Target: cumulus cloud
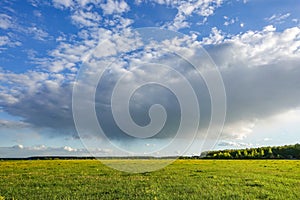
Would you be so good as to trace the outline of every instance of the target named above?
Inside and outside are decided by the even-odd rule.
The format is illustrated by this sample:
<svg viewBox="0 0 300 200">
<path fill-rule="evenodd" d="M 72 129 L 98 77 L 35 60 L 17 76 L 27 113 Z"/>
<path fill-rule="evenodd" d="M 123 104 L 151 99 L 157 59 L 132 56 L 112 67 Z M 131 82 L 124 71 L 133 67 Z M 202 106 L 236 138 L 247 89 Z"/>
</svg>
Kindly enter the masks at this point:
<svg viewBox="0 0 300 200">
<path fill-rule="evenodd" d="M 65 8 L 69 8 L 74 5 L 74 1 L 72 0 L 53 0 L 53 2 L 54 6 L 61 9 Z"/>
<path fill-rule="evenodd" d="M 108 15 L 117 13 L 116 14 L 125 12 L 129 11 L 130 8 L 127 3 L 123 0 L 109 0 L 104 3 L 100 4 L 100 6 L 103 10 L 104 14 Z"/>
<path fill-rule="evenodd" d="M 171 23 L 166 23 L 166 27 L 171 30 L 177 30 L 191 26 L 187 19 L 193 15 L 199 15 L 197 16 L 207 17 L 213 14 L 216 8 L 217 8 L 224 2 L 221 0 L 199 0 L 187 1 L 181 0 L 177 1 L 161 0 L 153 0 L 151 1 L 162 5 L 167 5 L 177 9 L 178 11 L 174 19 Z M 141 2 L 136 2 L 139 3 Z"/>
<path fill-rule="evenodd" d="M 75 11 L 71 18 L 75 24 L 80 26 L 81 27 L 94 27 L 99 25 L 101 21 L 100 20 L 102 19 L 100 15 L 98 13 L 94 12 L 85 12 L 81 10 L 77 11 Z"/>
<path fill-rule="evenodd" d="M 106 1 L 98 0 L 84 0 L 80 1 L 74 0 L 67 0 L 61 1 L 53 0 L 53 6 L 59 9 L 66 9 L 70 10 L 72 23 L 81 28 L 85 28 L 92 32 L 97 32 L 98 27 L 109 27 L 110 30 L 125 28 L 132 23 L 132 20 L 124 17 L 122 15 L 130 10 L 129 5 L 123 0 L 110 0 Z M 107 17 L 107 15 L 111 15 L 113 17 Z M 100 12 L 102 16 L 100 16 Z"/>
<path fill-rule="evenodd" d="M 20 42 L 15 39 L 17 38 L 13 38 L 13 35 L 8 32 L 6 34 L 2 35 L 0 35 L 0 52 L 7 47 L 11 47 L 20 46 L 21 44 Z M 16 27 L 15 20 L 10 16 L 6 14 L 2 13 L 0 13 L 0 29 L 2 29 L 5 31 L 7 31 L 11 29 Z"/>
<path fill-rule="evenodd" d="M 26 32 L 31 35 L 33 35 L 34 38 L 38 40 L 44 41 L 48 39 L 49 39 L 49 34 L 45 31 L 41 29 L 36 27 L 37 26 L 35 26 L 27 28 Z"/>
<path fill-rule="evenodd" d="M 217 46 L 210 52 L 214 58 L 214 61 L 221 67 L 229 67 L 232 65 L 242 65 L 245 67 L 269 64 L 274 64 L 284 60 L 291 60 L 299 58 L 299 54 L 300 52 L 299 47 L 300 43 L 299 39 L 300 35 L 300 29 L 297 27 L 288 28 L 281 32 L 276 32 L 276 28 L 271 25 L 264 27 L 264 29 L 260 31 L 248 31 L 244 33 L 239 34 L 230 38 L 225 39 L 218 35 L 217 34 L 218 38 L 223 39 L 222 44 Z M 212 34 L 210 38 L 203 40 L 202 44 L 205 45 L 217 44 L 221 41 L 214 39 L 216 34 Z"/>
<path fill-rule="evenodd" d="M 224 39 L 224 34 L 223 36 L 221 31 L 216 28 L 218 27 L 213 27 L 209 36 L 210 37 L 203 38 L 202 43 L 206 45 L 214 44 L 214 45 L 222 43 Z"/>
<path fill-rule="evenodd" d="M 1 88 L 2 98 L 0 102 L 1 106 L 5 112 L 9 113 L 14 116 L 18 116 L 24 119 L 22 122 L 17 122 L 20 124 L 24 123 L 29 126 L 40 128 L 52 128 L 56 130 L 55 132 L 61 127 L 66 133 L 68 129 L 72 130 L 70 134 L 74 134 L 72 123 L 70 106 L 71 102 L 71 90 L 72 88 L 70 84 L 65 84 L 66 78 L 61 75 L 50 75 L 46 73 L 38 72 L 29 72 L 25 74 L 17 74 L 10 72 L 4 72 L 0 74 L 1 82 L 7 86 Z"/>
<path fill-rule="evenodd" d="M 224 132 L 236 137 L 235 131 L 241 136 L 249 134 L 251 130 L 245 132 L 240 129 L 244 126 L 239 123 L 251 120 L 248 125 L 252 125 L 252 121 L 274 115 L 299 106 L 299 80 L 295 77 L 299 76 L 299 33 L 300 29 L 296 27 L 287 29 L 282 32 L 277 32 L 273 26 L 268 26 L 260 31 L 250 31 L 233 37 L 228 39 L 224 39 L 221 43 L 217 44 L 212 37 L 208 39 L 204 39 L 203 43 L 209 45 L 208 50 L 214 60 L 221 70 L 226 90 L 228 104 L 227 123 L 232 124 L 225 127 Z M 227 131 L 230 126 L 233 126 L 233 130 Z"/>
<path fill-rule="evenodd" d="M 126 79 L 123 86 L 136 85 L 140 79 L 167 80 L 169 84 L 180 85 L 182 81 L 167 70 L 149 68 L 134 70 L 134 66 L 140 65 L 146 62 L 155 62 L 172 66 L 190 80 L 192 84 L 197 90 L 196 95 L 200 99 L 201 115 L 201 129 L 207 127 L 211 116 L 211 103 L 209 93 L 203 79 L 192 70 L 190 64 L 181 59 L 175 59 L 174 55 L 165 56 L 152 49 L 161 47 L 155 43 L 144 51 L 129 52 L 134 47 L 139 48 L 142 41 L 137 40 L 137 35 L 131 35 L 129 25 L 134 21 L 120 16 L 131 9 L 125 1 L 81 1 L 69 0 L 59 1 L 53 0 L 54 6 L 61 9 L 69 9 L 72 22 L 80 28 L 77 38 L 68 44 L 67 39 L 56 38 L 60 45 L 49 53 L 50 58 L 40 61 L 43 70 L 18 73 L 2 70 L 0 74 L 0 105 L 6 113 L 23 118 L 21 122 L 0 121 L 0 125 L 4 127 L 11 126 L 30 126 L 38 128 L 49 128 L 57 132 L 56 136 L 68 134 L 76 137 L 72 113 L 72 90 L 76 74 L 83 60 L 85 65 L 93 48 L 93 59 L 100 59 L 86 74 L 89 79 L 84 87 L 85 91 L 95 90 L 91 82 L 95 80 L 93 74 L 107 67 L 103 77 L 97 86 L 95 99 L 87 99 L 92 101 L 96 100 L 95 106 L 100 124 L 117 140 L 123 139 L 122 132 L 114 121 L 110 103 L 114 85 L 123 75 Z M 228 106 L 226 124 L 223 131 L 223 137 L 228 140 L 233 139 L 241 140 L 251 134 L 257 120 L 266 118 L 299 106 L 299 75 L 300 31 L 299 27 L 289 28 L 279 32 L 271 25 L 261 30 L 249 31 L 232 36 L 225 35 L 220 29 L 213 27 L 209 36 L 201 41 L 196 41 L 197 36 L 192 36 L 191 40 L 185 39 L 181 40 L 177 38 L 171 41 L 164 41 L 164 45 L 171 49 L 181 49 L 187 55 L 191 57 L 196 55 L 192 48 L 198 45 L 204 45 L 217 65 L 223 77 L 227 96 L 227 102 Z M 133 120 L 140 125 L 147 125 L 150 121 L 148 112 L 152 104 L 160 103 L 164 106 L 169 117 L 164 132 L 155 139 L 166 139 L 176 132 L 180 118 L 180 108 L 175 96 L 165 88 L 155 85 L 141 88 L 134 94 L 129 106 Z M 173 20 L 163 26 L 175 30 L 190 26 L 187 19 L 196 15 L 204 18 L 213 15 L 214 11 L 223 3 L 219 0 L 176 1 L 162 0 L 153 0 L 156 4 L 166 5 L 179 10 Z M 44 31 L 32 26 L 29 30 L 37 40 L 45 40 L 49 35 Z M 2 16 L 3 20 L 0 25 L 1 29 L 9 29 L 8 23 L 11 19 L 7 16 Z M 0 37 L 0 46 L 9 45 L 10 39 L 6 37 Z M 102 17 L 92 8 L 100 8 L 105 15 L 114 15 L 109 17 Z M 70 147 L 64 147 L 61 151 L 75 152 L 79 151 Z M 123 55 L 122 60 L 114 60 L 114 56 Z M 91 120 L 86 118 L 85 124 L 88 128 Z M 228 25 L 238 20 L 227 19 Z M 288 15 L 281 15 L 280 20 L 287 19 Z M 86 108 L 82 106 L 82 112 L 86 112 Z M 83 95 L 81 101 L 87 101 Z M 103 44 L 97 47 L 98 41 Z M 99 28 L 100 24 L 107 28 Z M 270 17 L 271 22 L 276 17 Z M 136 1 L 137 5 L 143 1 Z M 96 132 L 90 128 L 89 132 Z"/>
</svg>

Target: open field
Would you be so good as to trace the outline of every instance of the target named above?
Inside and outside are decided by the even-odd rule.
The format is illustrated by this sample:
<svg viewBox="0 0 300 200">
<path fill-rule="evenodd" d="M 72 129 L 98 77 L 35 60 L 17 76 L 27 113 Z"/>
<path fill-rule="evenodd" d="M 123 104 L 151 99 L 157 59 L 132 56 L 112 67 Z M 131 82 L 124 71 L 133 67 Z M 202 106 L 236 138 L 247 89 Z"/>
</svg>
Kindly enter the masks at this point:
<svg viewBox="0 0 300 200">
<path fill-rule="evenodd" d="M 300 161 L 294 160 L 178 160 L 167 167 L 155 172 L 138 174 L 132 174 L 114 170 L 107 167 L 96 160 L 51 160 L 37 161 L 0 161 L 0 199 L 300 199 Z M 126 162 L 132 162 L 131 159 Z"/>
</svg>

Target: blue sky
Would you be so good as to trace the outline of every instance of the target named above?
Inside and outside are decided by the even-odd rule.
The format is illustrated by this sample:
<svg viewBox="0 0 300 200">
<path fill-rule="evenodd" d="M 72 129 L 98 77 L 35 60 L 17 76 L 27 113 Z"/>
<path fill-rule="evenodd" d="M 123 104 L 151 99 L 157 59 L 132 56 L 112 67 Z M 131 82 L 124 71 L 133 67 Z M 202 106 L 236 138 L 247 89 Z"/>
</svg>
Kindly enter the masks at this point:
<svg viewBox="0 0 300 200">
<path fill-rule="evenodd" d="M 82 138 L 75 126 L 72 113 L 72 89 L 78 73 L 84 64 L 90 64 L 85 59 L 97 50 L 102 56 L 111 54 L 116 48 L 135 61 L 145 61 L 146 56 L 145 52 L 128 53 L 127 47 L 136 45 L 124 39 L 127 32 L 138 28 L 153 27 L 173 31 L 176 36 L 184 35 L 191 38 L 193 44 L 204 47 L 215 63 L 222 77 L 226 93 L 226 119 L 216 145 L 209 146 L 214 149 L 233 148 L 242 148 L 256 146 L 292 144 L 300 142 L 300 82 L 299 78 L 300 72 L 300 3 L 296 0 L 243 0 L 230 1 L 222 0 L 192 0 L 188 1 L 148 0 L 125 1 L 121 0 L 50 0 L 46 1 L 32 0 L 0 1 L 0 138 L 0 157 L 12 157 L 36 155 L 88 155 L 87 146 L 89 151 L 99 155 L 117 155 L 125 153 L 112 150 L 113 145 L 137 153 L 154 152 L 158 155 L 199 154 L 203 140 L 201 135 L 195 139 L 189 148 L 161 150 L 157 148 L 168 144 L 170 138 L 167 132 L 176 132 L 179 113 L 174 95 L 158 87 L 141 89 L 140 93 L 133 98 L 132 102 L 140 102 L 131 106 L 133 117 L 136 123 L 145 126 L 150 121 L 146 111 L 150 104 L 160 103 L 168 109 L 171 116 L 164 130 L 163 136 L 145 141 L 135 140 L 131 141 L 121 136 L 122 132 L 111 119 L 113 115 L 104 106 L 96 104 L 96 111 L 99 122 L 113 143 L 109 145 L 101 139 L 97 140 L 93 138 L 95 130 L 87 128 L 85 133 L 91 136 Z M 112 82 L 132 71 L 129 63 L 127 67 L 121 63 L 107 70 L 102 81 L 97 87 L 96 101 L 106 103 L 112 89 Z M 197 81 L 193 82 L 195 77 L 191 75 L 190 79 L 194 88 L 199 89 L 196 94 L 199 99 L 203 98 L 201 115 L 204 127 L 211 115 L 209 95 L 204 86 L 197 86 Z M 171 74 L 157 68 L 155 72 L 145 69 L 145 80 L 162 79 L 167 76 L 173 81 Z M 187 63 L 174 67 L 185 75 L 185 69 L 189 67 Z M 188 135 L 184 138 L 179 139 L 176 144 L 191 142 L 192 138 Z M 156 59 L 165 64 L 171 63 L 168 57 Z M 117 41 L 124 42 L 125 46 L 108 46 Z M 95 73 L 105 67 L 97 63 Z M 96 46 L 105 41 L 109 43 L 102 44 L 101 49 Z M 177 64 L 184 61 L 179 59 Z M 203 131 L 201 126 L 199 132 Z"/>
</svg>

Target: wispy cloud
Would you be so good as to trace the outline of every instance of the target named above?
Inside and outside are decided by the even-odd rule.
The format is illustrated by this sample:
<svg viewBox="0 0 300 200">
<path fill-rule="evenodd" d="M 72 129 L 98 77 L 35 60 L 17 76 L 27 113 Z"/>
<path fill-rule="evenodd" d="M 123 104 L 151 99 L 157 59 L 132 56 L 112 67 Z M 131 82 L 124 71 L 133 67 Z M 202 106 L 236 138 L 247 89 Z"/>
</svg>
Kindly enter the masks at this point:
<svg viewBox="0 0 300 200">
<path fill-rule="evenodd" d="M 30 27 L 26 29 L 26 31 L 28 34 L 33 35 L 33 38 L 39 40 L 44 41 L 48 39 L 50 39 L 53 37 L 49 37 L 51 36 L 45 31 L 40 28 L 39 28 L 35 26 L 31 27 Z"/>
<path fill-rule="evenodd" d="M 9 47 L 13 47 L 20 46 L 23 44 L 20 42 L 12 39 L 8 36 L 0 36 L 0 53 L 2 49 L 3 50 L 4 50 L 8 48 Z"/>
<path fill-rule="evenodd" d="M 172 22 L 165 25 L 165 27 L 171 30 L 179 30 L 183 28 L 189 27 L 191 25 L 189 21 L 187 19 L 192 16 L 195 15 L 201 16 L 205 18 L 211 15 L 213 15 L 214 11 L 219 7 L 220 7 L 223 2 L 222 0 L 211 0 L 205 1 L 201 0 L 191 1 L 170 1 L 152 0 L 155 2 L 159 4 L 165 4 L 169 6 L 171 6 L 177 9 L 178 10 L 177 14 Z"/>
<path fill-rule="evenodd" d="M 88 156 L 92 156 L 91 152 L 88 152 L 86 149 L 82 148 L 74 148 L 69 146 L 55 147 L 49 147 L 44 145 L 30 146 L 23 146 L 22 144 L 18 144 L 10 147 L 0 147 L 0 158 L 25 158 L 35 156 Z M 92 151 L 94 157 L 95 156 L 108 156 L 112 155 L 112 150 L 108 149 L 104 149 L 96 148 Z"/>
<path fill-rule="evenodd" d="M 220 147 L 231 148 L 248 148 L 253 147 L 253 144 L 251 143 L 238 142 L 230 141 L 222 141 L 218 143 L 219 148 Z"/>
<path fill-rule="evenodd" d="M 13 25 L 12 18 L 9 16 L 5 14 L 0 14 L 0 28 L 3 29 L 7 29 L 12 27 Z"/>
<path fill-rule="evenodd" d="M 285 13 L 287 14 L 275 14 L 268 18 L 265 18 L 265 20 L 271 23 L 279 24 L 284 23 L 285 20 L 290 17 L 291 14 L 289 13 Z"/>
</svg>

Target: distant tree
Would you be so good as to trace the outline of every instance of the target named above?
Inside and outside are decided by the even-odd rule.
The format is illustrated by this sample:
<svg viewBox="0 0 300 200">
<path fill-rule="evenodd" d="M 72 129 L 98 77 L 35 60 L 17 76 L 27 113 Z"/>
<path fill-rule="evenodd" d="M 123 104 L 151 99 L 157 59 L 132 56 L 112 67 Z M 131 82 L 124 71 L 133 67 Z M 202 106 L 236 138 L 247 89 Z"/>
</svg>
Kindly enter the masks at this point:
<svg viewBox="0 0 300 200">
<path fill-rule="evenodd" d="M 290 159 L 300 159 L 300 144 L 297 144 L 293 145 L 288 145 L 276 147 L 265 147 L 246 149 L 232 150 L 228 150 L 216 151 L 206 152 L 204 158 L 227 159 L 233 158 L 237 159 L 250 158 L 270 158 L 283 159 L 281 158 Z"/>
<path fill-rule="evenodd" d="M 252 148 L 251 153 L 250 157 L 253 158 L 257 158 L 258 156 L 257 150 L 256 149 L 253 149 Z"/>
<path fill-rule="evenodd" d="M 271 147 L 269 147 L 267 155 L 268 158 L 274 158 L 273 152 Z"/>
<path fill-rule="evenodd" d="M 242 158 L 242 155 L 240 150 L 238 150 L 235 156 L 235 158 Z"/>
<path fill-rule="evenodd" d="M 224 158 L 228 159 L 232 158 L 232 156 L 229 152 L 225 152 L 224 154 Z"/>
<path fill-rule="evenodd" d="M 246 158 L 248 157 L 248 151 L 246 150 L 244 150 L 243 154 L 245 159 Z"/>
<path fill-rule="evenodd" d="M 224 156 L 223 152 L 221 152 L 218 154 L 218 158 L 224 158 Z"/>
<path fill-rule="evenodd" d="M 264 149 L 260 149 L 259 157 L 262 158 L 264 158 L 265 154 L 264 153 Z"/>
</svg>

